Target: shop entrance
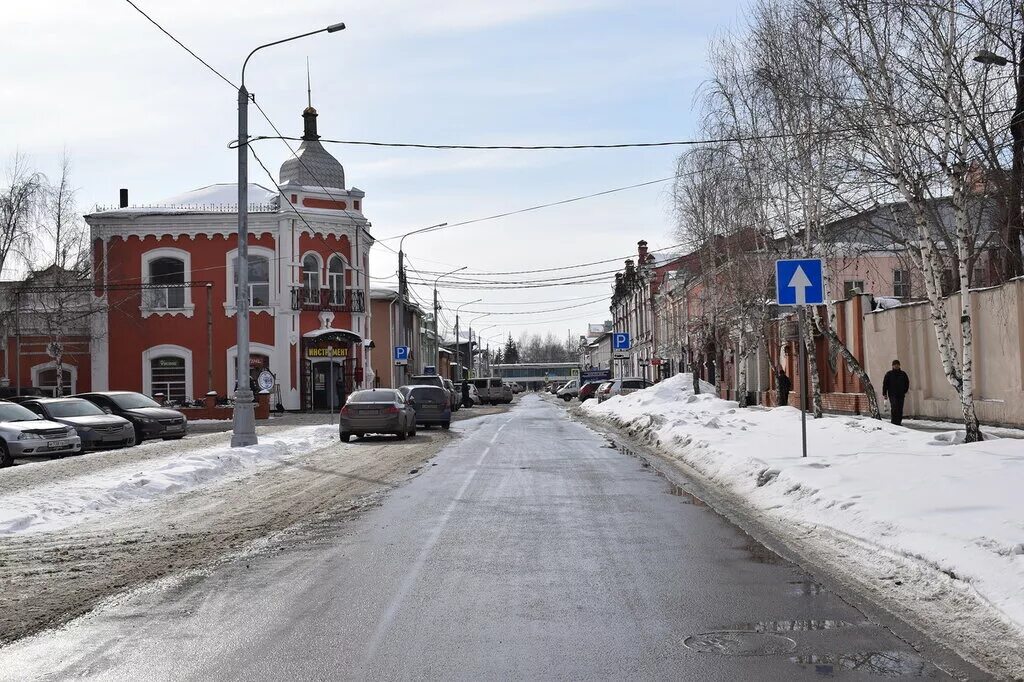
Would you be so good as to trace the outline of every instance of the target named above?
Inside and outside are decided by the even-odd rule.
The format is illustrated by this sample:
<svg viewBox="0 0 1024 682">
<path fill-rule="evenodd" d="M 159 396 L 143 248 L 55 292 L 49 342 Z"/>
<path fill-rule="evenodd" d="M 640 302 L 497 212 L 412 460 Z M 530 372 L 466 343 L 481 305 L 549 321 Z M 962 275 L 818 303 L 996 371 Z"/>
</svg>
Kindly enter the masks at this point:
<svg viewBox="0 0 1024 682">
<path fill-rule="evenodd" d="M 348 386 L 345 363 L 340 361 L 318 361 L 312 363 L 312 409 L 317 410 L 339 409 L 350 390 Z"/>
</svg>

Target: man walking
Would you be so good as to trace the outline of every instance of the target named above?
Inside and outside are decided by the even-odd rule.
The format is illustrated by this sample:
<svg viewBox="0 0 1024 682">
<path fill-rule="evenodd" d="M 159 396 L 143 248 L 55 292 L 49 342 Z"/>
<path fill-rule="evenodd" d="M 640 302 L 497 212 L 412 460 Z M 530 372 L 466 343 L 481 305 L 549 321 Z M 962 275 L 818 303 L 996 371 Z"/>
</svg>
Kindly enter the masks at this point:
<svg viewBox="0 0 1024 682">
<path fill-rule="evenodd" d="M 902 422 L 905 396 L 910 387 L 909 376 L 902 370 L 899 360 L 893 360 L 892 368 L 884 377 L 882 390 L 884 398 L 889 401 L 891 408 L 891 423 L 899 426 Z"/>
<path fill-rule="evenodd" d="M 785 370 L 780 367 L 777 379 L 778 401 L 778 406 L 787 406 L 788 402 L 789 394 L 792 388 L 792 382 L 785 372 Z"/>
</svg>

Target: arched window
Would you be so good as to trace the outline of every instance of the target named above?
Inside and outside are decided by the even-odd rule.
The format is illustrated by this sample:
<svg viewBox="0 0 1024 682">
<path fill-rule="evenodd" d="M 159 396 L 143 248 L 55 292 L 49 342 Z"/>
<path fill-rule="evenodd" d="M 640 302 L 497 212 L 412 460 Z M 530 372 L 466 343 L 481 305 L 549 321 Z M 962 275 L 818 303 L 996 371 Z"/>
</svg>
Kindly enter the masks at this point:
<svg viewBox="0 0 1024 682">
<path fill-rule="evenodd" d="M 185 303 L 185 290 L 182 286 L 185 282 L 185 264 L 183 260 L 173 257 L 161 257 L 150 261 L 148 265 L 148 281 L 150 285 L 162 285 L 147 289 L 148 301 L 148 307 L 155 310 L 176 309 L 184 307 Z"/>
<path fill-rule="evenodd" d="M 150 359 L 150 374 L 152 390 L 152 395 L 163 394 L 166 400 L 181 403 L 186 399 L 186 364 L 184 358 L 172 356 L 161 356 Z"/>
<path fill-rule="evenodd" d="M 302 269 L 303 296 L 306 303 L 320 303 L 320 293 L 321 269 L 320 262 L 316 255 L 312 254 L 308 254 L 303 258 Z"/>
<path fill-rule="evenodd" d="M 249 303 L 251 307 L 266 307 L 270 305 L 270 267 L 269 258 L 259 255 L 249 255 L 248 260 L 248 289 Z M 238 281 L 238 261 L 237 256 L 234 260 L 234 283 L 237 291 Z"/>
<path fill-rule="evenodd" d="M 328 273 L 328 285 L 330 292 L 330 300 L 331 304 L 340 306 L 345 304 L 345 276 L 346 264 L 344 259 L 340 255 L 335 255 L 329 260 Z"/>
</svg>

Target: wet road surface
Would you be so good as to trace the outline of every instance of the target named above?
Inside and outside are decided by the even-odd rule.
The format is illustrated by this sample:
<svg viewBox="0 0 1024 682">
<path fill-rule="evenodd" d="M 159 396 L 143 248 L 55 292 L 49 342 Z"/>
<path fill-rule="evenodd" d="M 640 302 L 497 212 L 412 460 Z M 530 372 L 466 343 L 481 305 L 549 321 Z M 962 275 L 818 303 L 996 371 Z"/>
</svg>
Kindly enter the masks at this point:
<svg viewBox="0 0 1024 682">
<path fill-rule="evenodd" d="M 545 400 L 528 395 L 512 411 L 452 427 L 465 433 L 408 484 L 390 494 L 379 508 L 310 540 L 223 566 L 210 575 L 151 590 L 94 613 L 61 631 L 46 633 L 0 650 L 0 678 L 5 679 L 437 679 L 636 679 L 747 680 L 923 678 L 947 679 L 948 660 L 937 665 L 790 564 L 786 563 L 695 500 Z"/>
</svg>

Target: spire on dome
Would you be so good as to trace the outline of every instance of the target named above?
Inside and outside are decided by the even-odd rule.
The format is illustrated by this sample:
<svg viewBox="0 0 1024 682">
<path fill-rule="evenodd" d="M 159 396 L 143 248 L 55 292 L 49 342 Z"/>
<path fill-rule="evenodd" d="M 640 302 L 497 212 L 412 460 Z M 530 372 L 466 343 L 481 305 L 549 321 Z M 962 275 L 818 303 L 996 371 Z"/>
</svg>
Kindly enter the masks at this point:
<svg viewBox="0 0 1024 682">
<path fill-rule="evenodd" d="M 319 186 L 337 189 L 345 189 L 344 169 L 341 163 L 324 148 L 319 141 L 320 137 L 317 131 L 317 111 L 311 104 L 311 92 L 307 92 L 310 98 L 309 106 L 303 111 L 304 131 L 301 144 L 293 157 L 285 160 L 280 169 L 279 179 L 281 184 L 293 183 L 303 186 Z"/>
</svg>

